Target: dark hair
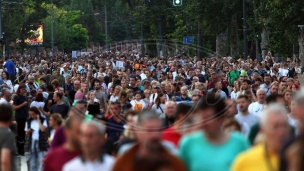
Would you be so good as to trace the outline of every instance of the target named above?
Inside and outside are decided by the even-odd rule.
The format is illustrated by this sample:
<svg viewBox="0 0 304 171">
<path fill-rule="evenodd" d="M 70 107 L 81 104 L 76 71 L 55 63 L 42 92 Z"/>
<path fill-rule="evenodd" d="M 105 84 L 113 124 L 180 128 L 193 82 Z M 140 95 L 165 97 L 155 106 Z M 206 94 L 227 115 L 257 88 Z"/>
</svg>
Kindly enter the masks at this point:
<svg viewBox="0 0 304 171">
<path fill-rule="evenodd" d="M 266 97 L 265 101 L 267 105 L 271 104 L 272 103 L 276 103 L 279 98 L 284 98 L 284 96 L 280 94 L 274 93 L 272 94 L 270 94 L 270 95 Z"/>
<path fill-rule="evenodd" d="M 224 128 L 229 128 L 227 127 L 235 126 L 237 130 L 237 131 L 241 132 L 241 126 L 239 122 L 233 118 L 229 118 L 226 120 L 225 121 L 223 125 Z"/>
<path fill-rule="evenodd" d="M 124 119 L 127 120 L 127 117 L 131 115 L 131 116 L 135 116 L 139 114 L 137 111 L 132 110 L 128 110 L 124 112 Z"/>
<path fill-rule="evenodd" d="M 40 78 L 40 81 L 44 81 L 42 82 L 46 83 L 46 81 L 45 77 Z"/>
<path fill-rule="evenodd" d="M 50 92 L 53 92 L 54 91 L 54 87 L 51 85 L 47 85 L 46 90 Z"/>
<path fill-rule="evenodd" d="M 1 113 L 0 118 L 0 122 L 8 122 L 12 120 L 13 116 L 13 109 L 11 105 L 9 104 L 0 104 L 0 109 Z"/>
<path fill-rule="evenodd" d="M 239 99 L 245 99 L 246 101 L 250 101 L 250 99 L 248 98 L 249 97 L 243 94 L 240 95 L 236 98 Z"/>
<path fill-rule="evenodd" d="M 51 70 L 49 69 L 47 69 L 46 72 L 46 74 L 51 74 Z"/>
<path fill-rule="evenodd" d="M 44 101 L 43 94 L 41 93 L 37 93 L 36 98 L 35 96 L 35 101 L 39 102 L 43 102 Z"/>
<path fill-rule="evenodd" d="M 63 96 L 63 94 L 59 92 L 57 92 L 53 93 L 57 95 L 55 96 L 57 96 L 61 99 Z"/>
<path fill-rule="evenodd" d="M 160 98 L 165 95 L 165 94 L 161 92 L 159 93 L 158 94 L 155 100 L 155 103 L 158 107 L 161 103 Z"/>
<path fill-rule="evenodd" d="M 3 71 L 2 73 L 3 75 L 3 73 L 6 74 L 6 78 L 8 81 L 9 77 L 9 73 L 7 71 Z"/>
<path fill-rule="evenodd" d="M 225 115 L 226 110 L 226 105 L 225 100 L 221 98 L 215 97 L 215 95 L 209 94 L 202 98 L 200 99 L 195 106 L 193 113 L 194 111 L 194 113 L 199 111 L 211 109 L 214 111 L 214 117 L 220 117 Z"/>
<path fill-rule="evenodd" d="M 62 120 L 63 122 L 62 116 L 58 113 L 54 113 L 49 117 L 52 117 L 58 126 L 62 125 Z"/>
<path fill-rule="evenodd" d="M 246 79 L 241 82 L 244 83 L 246 82 L 248 85 L 251 85 L 251 81 L 247 79 Z"/>
<path fill-rule="evenodd" d="M 177 120 L 180 116 L 184 116 L 187 115 L 190 111 L 192 107 L 190 105 L 183 103 L 179 103 L 176 107 L 175 117 Z"/>
<path fill-rule="evenodd" d="M 31 111 L 39 115 L 40 115 L 40 111 L 39 110 L 37 107 L 32 107 L 28 110 Z"/>
<path fill-rule="evenodd" d="M 21 93 L 20 92 L 20 89 L 26 88 L 26 85 L 23 83 L 21 83 L 18 88 L 17 90 L 17 94 Z"/>
<path fill-rule="evenodd" d="M 139 91 L 137 91 L 133 94 L 136 95 L 138 94 L 141 95 L 141 92 Z"/>
<path fill-rule="evenodd" d="M 119 108 L 121 108 L 121 106 L 120 102 L 116 101 L 117 102 L 111 102 L 111 105 L 118 105 Z"/>
<path fill-rule="evenodd" d="M 125 91 L 121 91 L 120 96 L 120 97 L 123 96 L 123 97 L 127 97 L 127 93 Z"/>
</svg>

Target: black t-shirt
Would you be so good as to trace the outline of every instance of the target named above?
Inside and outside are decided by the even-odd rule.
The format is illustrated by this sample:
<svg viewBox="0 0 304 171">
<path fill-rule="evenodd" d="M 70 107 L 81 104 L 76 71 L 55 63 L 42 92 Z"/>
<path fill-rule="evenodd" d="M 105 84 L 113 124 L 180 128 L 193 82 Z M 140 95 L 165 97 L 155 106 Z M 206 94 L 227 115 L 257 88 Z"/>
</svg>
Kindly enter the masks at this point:
<svg viewBox="0 0 304 171">
<path fill-rule="evenodd" d="M 51 105 L 52 107 L 55 103 L 53 99 L 54 93 L 50 93 L 48 96 L 47 101 L 46 99 L 45 105 L 43 109 L 43 110 L 47 112 L 50 110 L 46 107 L 48 106 L 48 101 L 51 100 L 52 100 L 52 105 Z"/>
<path fill-rule="evenodd" d="M 15 118 L 17 119 L 21 119 L 24 118 L 22 119 L 26 118 L 25 119 L 29 117 L 28 111 L 29 109 L 28 110 L 28 105 L 26 105 L 16 110 L 15 111 Z M 23 103 L 28 101 L 28 98 L 25 96 L 23 96 L 19 94 L 18 94 L 14 97 L 13 101 L 13 105 L 19 106 L 20 105 Z"/>
<path fill-rule="evenodd" d="M 64 104 L 59 105 L 55 104 L 51 107 L 50 112 L 51 114 L 56 113 L 57 113 L 61 114 L 62 118 L 67 118 L 67 113 L 68 115 L 69 109 L 70 107 L 66 104 L 62 103 Z"/>
<path fill-rule="evenodd" d="M 129 85 L 129 89 L 133 90 L 134 93 L 140 90 L 139 87 L 134 87 L 134 88 L 130 86 Z"/>
</svg>

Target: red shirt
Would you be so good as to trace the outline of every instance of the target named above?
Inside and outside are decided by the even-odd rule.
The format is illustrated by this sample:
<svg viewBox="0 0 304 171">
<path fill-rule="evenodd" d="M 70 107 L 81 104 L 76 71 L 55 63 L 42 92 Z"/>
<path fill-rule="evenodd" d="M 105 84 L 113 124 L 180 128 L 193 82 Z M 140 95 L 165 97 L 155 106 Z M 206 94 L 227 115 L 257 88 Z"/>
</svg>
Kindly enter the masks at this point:
<svg viewBox="0 0 304 171">
<path fill-rule="evenodd" d="M 69 161 L 71 160 L 80 154 L 80 152 L 79 151 L 75 152 L 71 152 L 66 150 L 63 146 L 62 146 L 55 148 L 50 151 L 47 155 L 44 161 L 44 171 L 61 171 L 64 165 L 65 164 Z"/>
<path fill-rule="evenodd" d="M 162 132 L 163 141 L 164 140 L 171 142 L 177 147 L 178 147 L 179 140 L 181 139 L 182 135 L 176 131 L 175 130 L 172 126 Z"/>
</svg>

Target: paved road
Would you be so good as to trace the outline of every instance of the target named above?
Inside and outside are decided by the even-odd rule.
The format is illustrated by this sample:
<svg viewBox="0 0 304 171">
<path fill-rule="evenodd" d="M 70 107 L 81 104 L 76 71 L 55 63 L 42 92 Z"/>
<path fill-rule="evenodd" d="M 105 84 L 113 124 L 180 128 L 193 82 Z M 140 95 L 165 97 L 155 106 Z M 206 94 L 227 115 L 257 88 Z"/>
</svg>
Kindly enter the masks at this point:
<svg viewBox="0 0 304 171">
<path fill-rule="evenodd" d="M 21 160 L 17 161 L 19 160 L 16 161 L 20 163 L 18 164 L 17 162 L 17 167 L 19 164 L 20 168 L 21 169 L 17 168 L 18 169 L 20 169 L 17 171 L 28 171 L 26 161 L 24 155 L 23 157 L 22 155 Z"/>
</svg>

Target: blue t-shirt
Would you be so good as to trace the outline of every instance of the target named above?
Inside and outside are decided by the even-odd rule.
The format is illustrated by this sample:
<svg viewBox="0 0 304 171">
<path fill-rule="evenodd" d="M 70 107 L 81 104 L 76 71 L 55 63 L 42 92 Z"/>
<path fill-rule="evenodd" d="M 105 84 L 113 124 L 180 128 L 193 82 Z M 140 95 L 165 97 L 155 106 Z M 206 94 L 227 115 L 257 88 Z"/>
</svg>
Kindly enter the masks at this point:
<svg viewBox="0 0 304 171">
<path fill-rule="evenodd" d="M 10 60 L 6 62 L 4 66 L 7 70 L 7 71 L 9 74 L 10 75 L 15 75 L 16 74 L 15 69 L 15 63 L 14 65 L 13 61 Z"/>
<path fill-rule="evenodd" d="M 187 171 L 229 171 L 231 165 L 235 157 L 241 152 L 245 150 L 249 147 L 249 142 L 241 134 L 237 133 L 231 133 L 229 139 L 225 143 L 218 145 L 211 144 L 205 137 L 202 131 L 199 131 L 192 134 L 186 136 L 181 139 L 180 144 L 180 156 L 183 161 L 187 167 Z"/>
</svg>

